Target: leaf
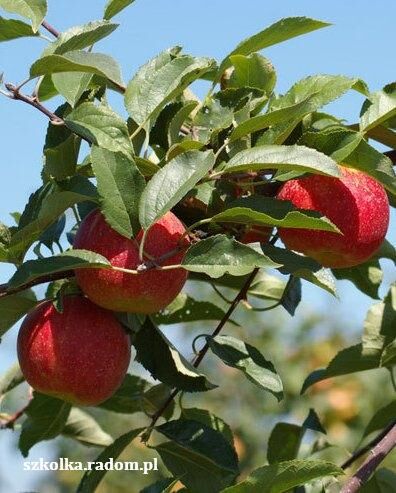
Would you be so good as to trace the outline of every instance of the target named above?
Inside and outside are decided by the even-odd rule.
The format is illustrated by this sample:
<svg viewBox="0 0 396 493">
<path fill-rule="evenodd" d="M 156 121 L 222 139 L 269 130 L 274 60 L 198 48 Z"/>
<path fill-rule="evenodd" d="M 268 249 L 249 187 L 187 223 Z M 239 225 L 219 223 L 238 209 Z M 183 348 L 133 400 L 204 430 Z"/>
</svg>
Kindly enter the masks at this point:
<svg viewBox="0 0 396 493">
<path fill-rule="evenodd" d="M 69 72 L 83 72 L 96 74 L 108 80 L 118 86 L 123 85 L 120 69 L 118 63 L 110 56 L 99 53 L 94 53 L 83 51 L 72 51 L 62 55 L 54 54 L 43 57 L 34 62 L 30 69 L 30 76 L 34 77 L 42 75 Z"/>
<path fill-rule="evenodd" d="M 282 305 L 291 316 L 294 316 L 296 310 L 301 301 L 302 297 L 302 286 L 301 279 L 291 275 L 280 300 Z"/>
<path fill-rule="evenodd" d="M 71 408 L 70 404 L 58 399 L 34 392 L 33 397 L 25 412 L 28 417 L 23 423 L 19 441 L 19 447 L 24 457 L 27 457 L 30 450 L 34 445 L 44 440 L 49 440 L 55 437 L 61 433 L 67 421 Z"/>
<path fill-rule="evenodd" d="M 75 107 L 83 94 L 87 89 L 92 79 L 93 75 L 89 73 L 79 72 L 64 72 L 51 75 L 54 86 L 59 94 L 61 94 L 72 107 Z"/>
<path fill-rule="evenodd" d="M 172 160 L 153 176 L 143 193 L 140 200 L 139 213 L 140 222 L 143 228 L 147 229 L 157 220 L 161 217 L 179 202 L 207 173 L 213 166 L 215 161 L 213 152 L 189 151 L 178 156 Z"/>
<path fill-rule="evenodd" d="M 151 485 L 148 486 L 141 490 L 140 493 L 172 493 L 174 487 L 175 487 L 179 480 L 178 479 L 170 478 L 167 478 L 160 480 Z"/>
<path fill-rule="evenodd" d="M 99 404 L 99 407 L 113 412 L 130 414 L 142 411 L 143 400 L 145 391 L 149 388 L 149 384 L 146 380 L 134 375 L 127 374 L 124 379 L 121 385 L 113 395 L 103 403 Z"/>
<path fill-rule="evenodd" d="M 227 273 L 236 276 L 244 275 L 251 272 L 255 267 L 276 267 L 280 265 L 272 261 L 266 256 L 259 253 L 253 249 L 224 235 L 216 235 L 192 245 L 188 250 L 182 262 L 183 267 L 188 271 L 197 272 L 202 272 L 211 277 L 217 278 Z"/>
<path fill-rule="evenodd" d="M 381 469 L 377 469 L 369 481 L 361 486 L 359 490 L 360 493 L 393 493 L 394 487 L 396 483 L 396 473 L 390 469 L 382 468 Z"/>
<path fill-rule="evenodd" d="M 392 83 L 384 87 L 383 90 L 369 94 L 368 98 L 363 104 L 360 122 L 360 127 L 361 131 L 365 132 L 383 123 L 396 115 L 396 84 Z"/>
<path fill-rule="evenodd" d="M 213 353 L 217 355 L 226 365 L 241 370 L 249 380 L 257 386 L 272 393 L 279 401 L 283 399 L 283 387 L 282 382 L 273 365 L 270 361 L 266 360 L 262 354 L 254 347 L 249 344 L 230 336 L 221 336 L 209 337 L 206 338 L 208 344 Z"/>
<path fill-rule="evenodd" d="M 337 280 L 349 280 L 362 292 L 372 298 L 378 299 L 379 295 L 378 291 L 383 279 L 383 274 L 378 260 L 370 260 L 353 268 L 334 269 L 333 273 Z"/>
<path fill-rule="evenodd" d="M 289 17 L 278 21 L 262 31 L 243 41 L 230 53 L 225 58 L 222 62 L 218 71 L 215 81 L 216 82 L 220 79 L 223 73 L 232 64 L 230 57 L 234 55 L 248 55 L 287 40 L 313 31 L 330 25 L 324 22 L 305 17 Z"/>
<path fill-rule="evenodd" d="M 338 228 L 319 212 L 310 210 L 298 209 L 290 201 L 281 201 L 275 198 L 260 196 L 262 195 L 253 195 L 248 197 L 235 200 L 227 204 L 227 209 L 217 214 L 211 218 L 212 222 L 238 223 L 250 225 L 258 225 L 319 230 L 326 231 L 339 232 Z"/>
<path fill-rule="evenodd" d="M 247 135 L 272 126 L 283 123 L 286 121 L 296 123 L 301 120 L 307 115 L 315 110 L 317 106 L 316 101 L 317 101 L 316 94 L 309 96 L 305 99 L 294 104 L 276 109 L 264 114 L 257 115 L 242 122 L 234 129 L 229 138 L 229 142 L 232 142 L 241 138 Z"/>
<path fill-rule="evenodd" d="M 181 390 L 190 392 L 207 391 L 216 387 L 208 381 L 204 375 L 199 373 L 177 350 L 173 345 L 152 322 L 148 316 L 143 326 L 137 333 L 134 339 L 133 344 L 137 352 L 136 358 L 152 375 L 156 379 L 172 388 L 175 387 Z"/>
<path fill-rule="evenodd" d="M 193 110 L 197 107 L 198 103 L 197 101 L 187 101 L 176 113 L 171 120 L 169 124 L 168 131 L 168 142 L 171 147 L 175 142 L 180 142 L 181 139 L 180 134 L 180 130 L 183 124 Z"/>
<path fill-rule="evenodd" d="M 119 153 L 114 153 L 94 145 L 91 152 L 91 161 L 93 170 L 97 179 L 97 185 L 101 203 L 101 210 L 108 223 L 115 231 L 128 238 L 136 235 L 140 228 L 138 217 L 139 200 L 145 186 L 145 180 L 138 169 L 132 157 L 128 158 L 123 154 Z"/>
<path fill-rule="evenodd" d="M 116 15 L 128 6 L 132 4 L 135 0 L 108 0 L 105 7 L 104 18 L 105 19 L 110 19 Z"/>
<path fill-rule="evenodd" d="M 303 393 L 311 386 L 320 381 L 333 377 L 346 375 L 357 372 L 378 368 L 380 361 L 380 355 L 376 352 L 369 353 L 367 352 L 364 354 L 362 344 L 358 344 L 342 350 L 337 354 L 325 369 L 316 370 L 309 375 L 304 382 L 302 388 L 301 393 Z"/>
<path fill-rule="evenodd" d="M 200 78 L 214 66 L 214 60 L 207 58 L 196 58 L 185 55 L 175 57 L 174 52 L 170 50 L 159 55 L 142 67 L 128 84 L 125 95 L 125 106 L 130 116 L 141 126 L 150 119 L 154 121 L 162 108 L 184 90 L 193 81 Z"/>
<path fill-rule="evenodd" d="M 87 446 L 96 446 L 105 447 L 111 444 L 113 441 L 112 437 L 104 431 L 92 416 L 85 412 L 77 408 L 72 408 L 69 415 L 65 426 L 63 429 L 62 434 L 67 437 L 78 441 Z"/>
<path fill-rule="evenodd" d="M 205 103 L 204 107 L 199 110 L 192 122 L 192 124 L 197 134 L 197 139 L 202 143 L 214 142 L 221 130 L 226 129 L 232 125 L 235 117 L 234 113 L 230 108 L 224 107 L 215 99 L 211 99 Z"/>
<path fill-rule="evenodd" d="M 52 54 L 56 54 L 61 55 L 71 51 L 83 50 L 83 49 L 91 46 L 112 33 L 118 26 L 118 24 L 111 23 L 106 20 L 102 20 L 100 21 L 90 22 L 81 26 L 75 26 L 60 34 L 60 36 L 46 48 L 43 55 L 46 56 Z"/>
<path fill-rule="evenodd" d="M 18 288 L 27 284 L 42 276 L 82 268 L 111 268 L 110 262 L 104 257 L 96 253 L 90 251 L 84 250 L 73 249 L 56 256 L 34 260 L 29 260 L 22 264 L 11 278 L 8 284 L 9 288 L 13 289 Z"/>
<path fill-rule="evenodd" d="M 336 177 L 341 176 L 337 164 L 329 157 L 305 146 L 296 146 L 264 145 L 248 149 L 242 151 L 233 156 L 223 169 L 221 173 L 229 173 L 245 171 L 257 171 L 265 169 L 278 169 L 286 171 L 297 171 L 308 172 Z"/>
<path fill-rule="evenodd" d="M 143 428 L 133 430 L 122 435 L 118 438 L 109 446 L 105 449 L 102 452 L 95 460 L 96 468 L 85 472 L 78 486 L 76 493 L 94 493 L 97 487 L 103 478 L 107 471 L 104 467 L 105 463 L 111 458 L 116 459 L 131 442 L 141 433 Z M 98 466 L 100 462 L 102 467 L 98 467 Z"/>
<path fill-rule="evenodd" d="M 0 7 L 8 12 L 22 16 L 31 20 L 33 32 L 37 31 L 47 12 L 47 4 L 46 0 L 0 0 Z"/>
<path fill-rule="evenodd" d="M 291 460 L 296 458 L 300 447 L 305 430 L 300 426 L 288 423 L 277 423 L 271 432 L 268 442 L 267 455 L 267 459 L 270 464 Z"/>
<path fill-rule="evenodd" d="M 268 96 L 273 91 L 276 81 L 276 74 L 272 63 L 266 58 L 257 53 L 253 53 L 248 56 L 240 55 L 234 55 L 230 56 L 230 60 L 234 68 L 229 81 L 227 83 L 227 88 L 246 88 L 244 87 L 255 88 L 264 91 Z"/>
<path fill-rule="evenodd" d="M 302 426 L 306 429 L 322 433 L 323 434 L 327 434 L 326 430 L 323 427 L 317 414 L 313 408 L 310 408 L 309 413 L 307 417 L 304 421 Z"/>
<path fill-rule="evenodd" d="M 31 37 L 38 36 L 38 34 L 32 30 L 31 26 L 21 21 L 12 19 L 6 19 L 0 16 L 0 42 L 4 42 L 23 37 Z M 0 1 L 1 6 L 1 0 Z"/>
<path fill-rule="evenodd" d="M 363 438 L 376 431 L 384 429 L 393 421 L 396 415 L 396 400 L 389 402 L 386 406 L 379 409 L 373 416 L 367 425 L 363 433 Z"/>
<path fill-rule="evenodd" d="M 234 449 L 221 433 L 201 423 L 195 421 L 180 419 L 157 426 L 156 430 L 170 440 L 155 447 L 167 468 L 175 477 L 179 477 L 185 486 L 195 492 L 202 492 L 202 485 L 205 484 L 205 493 L 216 493 L 234 480 L 238 473 L 238 459 Z"/>
<path fill-rule="evenodd" d="M 151 417 L 157 412 L 161 409 L 165 402 L 167 402 L 171 395 L 171 389 L 169 386 L 162 384 L 158 384 L 150 388 L 144 393 L 142 401 L 142 409 L 146 414 L 147 416 Z M 162 415 L 166 420 L 170 419 L 173 416 L 175 405 L 174 399 L 165 410 Z"/>
<path fill-rule="evenodd" d="M 29 311 L 35 307 L 37 303 L 36 297 L 33 291 L 27 289 L 26 291 L 0 298 L 0 338 L 21 318 Z"/>
<path fill-rule="evenodd" d="M 18 362 L 15 362 L 0 378 L 0 399 L 7 393 L 16 387 L 25 380 L 21 370 Z"/>
<path fill-rule="evenodd" d="M 76 108 L 66 117 L 65 122 L 69 129 L 81 135 L 89 141 L 98 146 L 112 152 L 121 152 L 130 158 L 132 154 L 132 147 L 129 138 L 126 122 L 116 113 L 110 108 L 103 105 L 97 106 L 93 103 L 86 102 L 80 105 Z"/>
<path fill-rule="evenodd" d="M 232 432 L 231 427 L 220 418 L 209 411 L 204 409 L 194 408 L 183 408 L 181 411 L 181 419 L 195 421 L 203 424 L 215 430 L 223 435 L 232 446 L 234 445 L 234 440 Z"/>
<path fill-rule="evenodd" d="M 30 201 L 21 218 L 18 229 L 11 239 L 10 247 L 15 254 L 24 255 L 25 251 L 33 244 L 48 227 L 56 221 L 60 215 L 64 213 L 68 208 L 77 203 L 85 201 L 91 201 L 95 202 L 97 198 L 95 187 L 85 178 L 76 176 L 67 182 L 63 182 L 62 186 L 58 186 L 54 188 L 47 186 L 38 190 L 39 198 L 32 196 Z"/>
<path fill-rule="evenodd" d="M 297 486 L 302 485 L 312 480 L 329 476 L 337 476 L 345 473 L 336 465 L 329 462 L 308 460 L 292 460 L 273 464 L 256 469 L 248 478 L 236 485 L 225 489 L 222 493 L 283 493 L 288 491 Z"/>
<path fill-rule="evenodd" d="M 222 319 L 225 314 L 224 310 L 212 303 L 207 301 L 198 301 L 184 293 L 180 293 L 171 304 L 153 317 L 154 321 L 158 324 L 175 324 L 199 321 L 208 320 L 213 320 L 217 321 Z M 238 325 L 234 322 L 230 321 L 231 324 Z"/>
<path fill-rule="evenodd" d="M 284 274 L 291 274 L 295 276 L 306 280 L 318 286 L 336 296 L 336 286 L 330 270 L 324 268 L 314 260 L 285 249 L 278 248 L 268 244 L 263 244 L 262 247 L 263 252 L 273 261 L 283 265 L 279 270 Z"/>
</svg>

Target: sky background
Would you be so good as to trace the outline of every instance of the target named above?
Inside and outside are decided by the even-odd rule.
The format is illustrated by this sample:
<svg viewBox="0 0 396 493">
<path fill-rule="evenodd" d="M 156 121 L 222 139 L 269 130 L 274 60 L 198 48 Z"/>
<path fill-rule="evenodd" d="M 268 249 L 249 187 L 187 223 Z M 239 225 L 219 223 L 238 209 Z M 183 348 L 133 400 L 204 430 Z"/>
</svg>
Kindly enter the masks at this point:
<svg viewBox="0 0 396 493">
<path fill-rule="evenodd" d="M 252 0 L 202 0 L 195 2 L 176 0 L 137 0 L 135 4 L 116 17 L 121 26 L 111 37 L 99 43 L 96 49 L 113 56 L 120 62 L 125 82 L 129 81 L 139 66 L 158 53 L 171 46 L 182 45 L 187 53 L 221 59 L 242 40 L 283 17 L 296 16 L 307 16 L 330 22 L 332 26 L 267 49 L 264 53 L 274 64 L 278 77 L 277 91 L 283 93 L 296 81 L 306 76 L 320 73 L 337 74 L 359 77 L 367 82 L 371 90 L 378 90 L 384 85 L 395 80 L 395 63 L 391 52 L 394 42 L 394 26 L 396 15 L 396 3 L 388 0 L 361 0 L 322 2 L 310 0 L 278 0 L 274 1 Z M 0 96 L 1 146 L 0 221 L 11 224 L 9 212 L 22 211 L 28 197 L 40 184 L 43 142 L 47 121 L 39 112 L 21 103 L 8 100 Z M 304 302 L 297 312 L 296 324 L 306 310 L 330 313 L 344 324 L 346 332 L 360 331 L 366 311 L 373 301 L 361 294 L 347 282 L 339 282 L 341 302 L 309 284 L 304 286 Z M 23 39 L 0 44 L 0 69 L 6 81 L 17 83 L 25 79 L 31 64 L 40 54 L 47 42 L 39 39 Z M 60 31 L 101 18 L 105 1 L 49 0 L 48 21 Z M 13 452 L 12 432 L 2 432 L 0 447 L 0 493 L 32 489 L 39 473 L 22 474 L 22 461 L 18 452 Z M 357 121 L 363 99 L 360 94 L 350 93 L 338 101 L 328 106 L 328 110 L 352 124 Z M 5 336 L 0 351 L 0 371 L 4 371 L 15 359 L 15 329 Z M 44 443 L 32 449 L 31 458 L 51 457 L 51 448 Z M 384 261 L 385 279 L 384 288 L 396 276 L 390 262 Z M 0 282 L 5 282 L 13 270 L 3 263 L 0 267 Z M 111 100 L 118 111 L 124 112 L 121 98 L 117 95 Z M 395 244 L 395 217 L 391 224 L 389 239 Z M 49 101 L 48 106 L 54 110 L 54 103 Z M 5 474 L 7 482 L 2 483 Z"/>
</svg>

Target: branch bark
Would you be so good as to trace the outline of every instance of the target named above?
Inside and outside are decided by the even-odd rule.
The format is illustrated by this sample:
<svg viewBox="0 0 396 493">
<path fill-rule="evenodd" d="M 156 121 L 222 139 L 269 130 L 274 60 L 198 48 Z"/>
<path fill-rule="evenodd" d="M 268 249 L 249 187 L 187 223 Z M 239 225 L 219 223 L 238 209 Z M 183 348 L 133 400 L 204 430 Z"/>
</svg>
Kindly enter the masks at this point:
<svg viewBox="0 0 396 493">
<path fill-rule="evenodd" d="M 350 464 L 369 451 L 369 455 L 357 471 L 344 485 L 340 493 L 354 493 L 359 491 L 362 486 L 366 483 L 382 461 L 383 461 L 396 446 L 396 421 L 394 421 L 384 430 L 366 447 L 356 452 L 342 467 L 343 468 L 349 467 Z M 371 449 L 367 450 L 368 446 Z"/>
</svg>

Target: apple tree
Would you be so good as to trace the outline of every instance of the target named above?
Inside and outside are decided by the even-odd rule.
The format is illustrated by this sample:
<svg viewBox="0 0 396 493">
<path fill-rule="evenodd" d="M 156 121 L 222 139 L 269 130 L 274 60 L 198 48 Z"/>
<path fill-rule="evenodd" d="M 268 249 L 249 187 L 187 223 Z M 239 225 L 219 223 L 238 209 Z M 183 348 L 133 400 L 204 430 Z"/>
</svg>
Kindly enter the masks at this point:
<svg viewBox="0 0 396 493">
<path fill-rule="evenodd" d="M 19 362 L 1 378 L 0 396 L 8 395 L 26 379 L 31 389 L 23 408 L 1 418 L 1 428 L 13 429 L 20 420 L 19 449 L 25 458 L 36 443 L 63 435 L 103 448 L 96 460 L 97 467 L 82 474 L 75 491 L 86 493 L 95 491 L 107 472 L 99 465 L 118 457 L 135 438 L 161 459 L 166 475 L 144 492 L 252 492 L 390 491 L 379 485 L 384 474 L 394 486 L 396 474 L 378 467 L 396 445 L 395 401 L 379 405 L 370 423 L 373 439 L 343 462 L 324 460 L 319 449 L 306 453 L 302 446 L 305 431 L 324 432 L 314 409 L 300 426 L 284 423 L 280 414 L 267 443 L 267 461 L 243 477 L 232 430 L 219 415 L 187 405 L 190 393 L 205 393 L 208 403 L 219 388 L 206 362 L 211 357 L 236 370 L 260 393 L 269 393 L 279 402 L 289 397 L 277 361 L 269 361 L 265 348 L 251 345 L 248 330 L 236 331 L 235 313 L 267 312 L 280 306 L 292 317 L 301 300 L 301 283 L 306 282 L 335 296 L 337 280 L 350 280 L 357 289 L 376 300 L 367 315 L 360 343 L 341 349 L 327 365 L 308 374 L 300 381 L 302 394 L 330 378 L 366 371 L 384 371 L 394 384 L 393 368 L 396 362 L 396 283 L 381 300 L 377 291 L 382 281 L 381 258 L 396 261 L 395 249 L 387 239 L 391 207 L 395 207 L 396 179 L 393 166 L 396 161 L 396 89 L 394 83 L 372 93 L 363 80 L 339 75 L 313 75 L 297 82 L 283 95 L 276 93 L 276 69 L 261 52 L 270 46 L 327 27 L 327 23 L 306 17 L 286 17 L 240 43 L 221 61 L 187 54 L 179 47 L 171 47 L 144 64 L 126 84 L 117 61 L 95 46 L 119 27 L 112 19 L 134 0 L 108 0 L 101 19 L 60 32 L 47 22 L 47 0 L 0 1 L 0 7 L 12 17 L 0 17 L 0 41 L 39 36 L 46 38 L 46 46 L 21 83 L 10 83 L 8 74 L 2 78 L 2 112 L 18 102 L 34 108 L 49 124 L 43 143 L 42 185 L 29 197 L 23 212 L 13 214 L 15 225 L 0 224 L 0 261 L 16 266 L 13 276 L 0 287 L 0 336 L 23 318 L 17 349 Z M 146 413 L 145 426 L 123 430 L 119 437 L 109 437 L 94 419 L 96 410 L 123 414 Z M 350 90 L 361 94 L 362 108 L 357 124 L 349 125 L 321 109 Z M 194 357 L 182 353 L 160 328 L 165 324 L 200 322 L 203 331 L 191 341 Z M 188 286 L 198 282 L 214 294 L 197 301 Z M 109 92 L 124 101 L 125 113 L 116 112 L 108 102 Z M 205 96 L 197 98 L 190 86 L 197 81 L 207 86 Z M 46 285 L 45 297 L 38 297 L 35 286 Z M 142 366 L 151 376 L 150 382 L 141 376 Z M 228 383 L 237 394 L 239 382 Z M 380 152 L 378 142 L 390 150 Z"/>
</svg>

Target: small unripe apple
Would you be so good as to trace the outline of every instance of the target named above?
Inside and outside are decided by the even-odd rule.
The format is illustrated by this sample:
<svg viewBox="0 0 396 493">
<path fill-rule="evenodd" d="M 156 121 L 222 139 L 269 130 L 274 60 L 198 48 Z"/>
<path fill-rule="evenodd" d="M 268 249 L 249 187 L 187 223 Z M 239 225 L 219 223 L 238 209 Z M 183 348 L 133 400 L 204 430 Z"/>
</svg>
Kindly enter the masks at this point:
<svg viewBox="0 0 396 493">
<path fill-rule="evenodd" d="M 389 202 L 385 191 L 381 184 L 364 172 L 350 168 L 340 166 L 340 178 L 317 175 L 308 176 L 286 182 L 278 194 L 278 199 L 291 201 L 298 208 L 319 211 L 328 218 L 338 227 L 342 234 L 323 231 L 304 229 L 280 228 L 279 235 L 287 248 L 303 253 L 319 262 L 324 266 L 335 268 L 344 268 L 358 265 L 366 261 L 378 250 L 386 235 L 389 223 Z"/>
<path fill-rule="evenodd" d="M 181 268 L 167 270 L 151 269 L 135 275 L 107 269 L 82 269 L 76 270 L 76 278 L 81 290 L 95 303 L 109 310 L 148 314 L 157 312 L 167 306 L 181 291 L 187 279 L 187 271 Z M 95 210 L 84 219 L 77 233 L 74 243 L 74 248 L 90 250 L 100 254 L 107 258 L 113 266 L 133 270 L 143 263 L 139 256 L 139 247 L 144 231 L 139 232 L 135 240 L 123 237 L 109 226 L 99 210 Z M 173 213 L 168 212 L 151 227 L 148 231 L 144 245 L 144 252 L 153 258 L 157 259 L 170 253 L 179 247 L 179 242 L 185 232 L 185 227 Z M 180 263 L 184 255 L 184 251 L 180 251 L 160 262 L 162 266 Z M 188 240 L 183 238 L 181 247 L 188 247 Z"/>
<path fill-rule="evenodd" d="M 53 396 L 78 405 L 96 405 L 106 400 L 115 392 L 122 382 L 129 365 L 131 354 L 129 337 L 113 313 L 98 306 L 81 296 L 66 296 L 63 301 L 63 313 L 58 312 L 51 301 L 43 302 L 30 312 L 24 320 L 18 335 L 17 350 L 21 370 L 27 381 L 34 389 L 42 393 Z"/>
</svg>

